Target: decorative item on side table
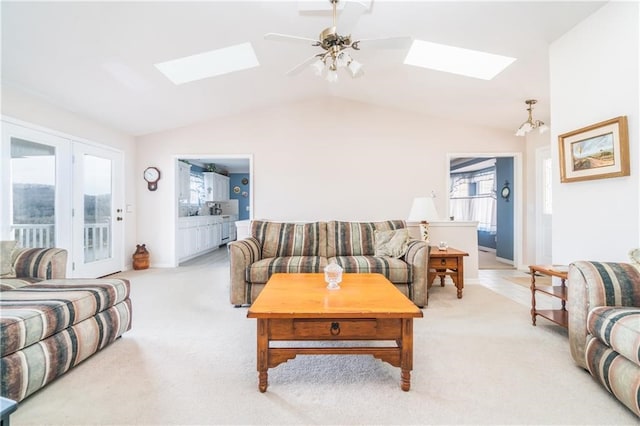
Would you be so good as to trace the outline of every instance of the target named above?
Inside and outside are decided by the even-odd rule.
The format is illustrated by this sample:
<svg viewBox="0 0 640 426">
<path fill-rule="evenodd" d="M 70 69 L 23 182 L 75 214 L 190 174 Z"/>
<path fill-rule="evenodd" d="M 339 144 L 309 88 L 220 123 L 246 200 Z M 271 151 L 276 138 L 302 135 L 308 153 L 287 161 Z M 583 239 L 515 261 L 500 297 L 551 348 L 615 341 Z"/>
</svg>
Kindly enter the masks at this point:
<svg viewBox="0 0 640 426">
<path fill-rule="evenodd" d="M 438 220 L 439 216 L 434 203 L 433 197 L 415 197 L 407 221 L 414 222 L 420 222 L 420 228 L 422 239 L 429 244 L 430 239 L 429 234 L 429 221 L 433 221 Z"/>
<path fill-rule="evenodd" d="M 337 264 L 332 262 L 324 268 L 325 280 L 328 283 L 326 287 L 330 290 L 336 290 L 340 289 L 340 282 L 342 282 L 342 274 L 343 268 Z"/>
<path fill-rule="evenodd" d="M 630 176 L 629 147 L 627 116 L 621 116 L 616 118 L 594 124 L 590 126 L 562 134 L 558 136 L 559 146 L 559 158 L 562 183 L 626 176 Z"/>
<path fill-rule="evenodd" d="M 134 270 L 141 270 L 149 268 L 149 253 L 147 249 L 145 244 L 137 245 L 136 250 L 132 257 L 133 259 L 133 266 Z"/>
</svg>

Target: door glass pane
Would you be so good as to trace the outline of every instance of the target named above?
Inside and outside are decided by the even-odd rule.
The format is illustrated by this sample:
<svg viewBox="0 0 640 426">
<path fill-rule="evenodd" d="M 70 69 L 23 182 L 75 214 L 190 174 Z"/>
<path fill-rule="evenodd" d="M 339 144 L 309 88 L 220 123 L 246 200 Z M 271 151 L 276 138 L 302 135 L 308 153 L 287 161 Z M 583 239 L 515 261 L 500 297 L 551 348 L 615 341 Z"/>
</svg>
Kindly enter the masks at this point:
<svg viewBox="0 0 640 426">
<path fill-rule="evenodd" d="M 112 178 L 111 173 L 112 167 L 111 160 L 90 155 L 84 155 L 84 249 L 85 263 L 111 258 L 112 252 L 112 229 L 111 225 L 112 199 Z"/>
<path fill-rule="evenodd" d="M 56 157 L 55 147 L 12 137 L 11 144 L 10 178 L 11 182 L 11 237 L 19 241 L 20 247 L 55 247 L 55 227 Z"/>
</svg>

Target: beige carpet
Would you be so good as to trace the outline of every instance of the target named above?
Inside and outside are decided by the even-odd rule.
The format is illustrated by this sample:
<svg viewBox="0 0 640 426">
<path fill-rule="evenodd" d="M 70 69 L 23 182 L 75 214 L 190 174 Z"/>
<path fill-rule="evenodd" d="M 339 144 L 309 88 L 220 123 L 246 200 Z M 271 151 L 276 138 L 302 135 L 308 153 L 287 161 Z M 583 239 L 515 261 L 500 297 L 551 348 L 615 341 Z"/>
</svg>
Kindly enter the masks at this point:
<svg viewBox="0 0 640 426">
<path fill-rule="evenodd" d="M 166 424 L 539 424 L 637 424 L 639 419 L 592 380 L 588 373 L 572 365 L 565 330 L 550 324 L 530 325 L 529 309 L 476 284 L 466 286 L 463 299 L 457 299 L 451 287 L 432 287 L 429 307 L 424 310 L 424 318 L 415 321 L 415 353 L 411 392 L 400 391 L 398 369 L 368 356 L 301 356 L 269 371 L 270 389 L 263 395 L 257 391 L 255 320 L 246 318 L 246 309 L 233 309 L 228 302 L 228 268 L 223 251 L 213 256 L 223 260 L 212 263 L 211 259 L 174 269 L 135 271 L 124 274 L 132 279 L 133 329 L 112 345 L 21 403 L 11 420 L 13 426 L 50 424 L 97 425 Z"/>
</svg>

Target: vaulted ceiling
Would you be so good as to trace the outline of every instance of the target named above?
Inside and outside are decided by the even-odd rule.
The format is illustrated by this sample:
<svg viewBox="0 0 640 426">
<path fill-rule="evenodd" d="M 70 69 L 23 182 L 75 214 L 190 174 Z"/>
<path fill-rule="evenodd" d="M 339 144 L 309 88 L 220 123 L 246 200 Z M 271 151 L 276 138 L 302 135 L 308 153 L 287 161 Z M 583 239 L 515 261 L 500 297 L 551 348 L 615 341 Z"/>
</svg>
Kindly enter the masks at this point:
<svg viewBox="0 0 640 426">
<path fill-rule="evenodd" d="M 518 58 L 515 62 L 491 81 L 487 81 L 419 68 L 402 64 L 408 49 L 392 50 L 363 49 L 351 55 L 365 66 L 365 76 L 352 80 L 345 72 L 337 83 L 330 83 L 307 70 L 295 76 L 286 76 L 285 72 L 317 52 L 319 48 L 300 43 L 286 43 L 263 40 L 264 33 L 275 32 L 314 38 L 331 23 L 330 2 L 320 2 L 325 11 L 300 12 L 298 1 L 114 2 L 2 2 L 2 83 L 132 135 L 152 133 L 234 113 L 249 113 L 259 108 L 320 96 L 332 96 L 499 128 L 514 130 L 526 119 L 525 98 L 539 99 L 534 112 L 535 118 L 549 121 L 549 71 L 548 50 L 549 44 L 599 8 L 604 2 L 562 2 L 546 1 L 524 2 L 389 1 L 377 0 L 358 19 L 352 33 L 354 39 L 403 36 Z M 176 86 L 157 71 L 153 64 L 245 42 L 252 44 L 260 65 L 250 69 Z"/>
</svg>

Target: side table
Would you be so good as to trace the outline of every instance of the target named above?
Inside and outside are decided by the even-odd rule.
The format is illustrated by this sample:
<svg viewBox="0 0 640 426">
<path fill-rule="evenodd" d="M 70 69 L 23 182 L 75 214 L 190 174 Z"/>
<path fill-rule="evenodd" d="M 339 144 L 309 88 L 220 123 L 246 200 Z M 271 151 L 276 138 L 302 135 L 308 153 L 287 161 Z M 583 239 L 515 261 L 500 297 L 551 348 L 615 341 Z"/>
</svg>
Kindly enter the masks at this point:
<svg viewBox="0 0 640 426">
<path fill-rule="evenodd" d="M 10 426 L 10 416 L 13 412 L 17 410 L 17 403 L 10 399 L 4 397 L 0 397 L 0 426 Z"/>
<path fill-rule="evenodd" d="M 536 326 L 536 315 L 543 317 L 563 327 L 568 328 L 568 313 L 566 309 L 567 293 L 566 283 L 568 272 L 568 267 L 564 265 L 529 265 L 531 276 L 531 310 L 532 324 Z M 536 292 L 540 292 L 561 300 L 561 309 L 540 310 L 536 308 Z M 561 279 L 561 286 L 536 286 L 536 273 L 553 277 L 557 277 Z"/>
<path fill-rule="evenodd" d="M 463 257 L 470 254 L 450 247 L 445 250 L 441 250 L 436 246 L 430 246 L 430 253 L 428 267 L 428 288 L 431 287 L 437 275 L 440 277 L 440 285 L 444 287 L 444 280 L 446 276 L 450 276 L 457 289 L 457 298 L 462 298 L 462 293 L 464 286 L 464 266 Z"/>
</svg>

